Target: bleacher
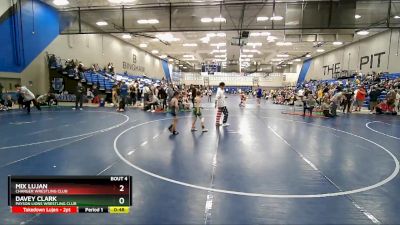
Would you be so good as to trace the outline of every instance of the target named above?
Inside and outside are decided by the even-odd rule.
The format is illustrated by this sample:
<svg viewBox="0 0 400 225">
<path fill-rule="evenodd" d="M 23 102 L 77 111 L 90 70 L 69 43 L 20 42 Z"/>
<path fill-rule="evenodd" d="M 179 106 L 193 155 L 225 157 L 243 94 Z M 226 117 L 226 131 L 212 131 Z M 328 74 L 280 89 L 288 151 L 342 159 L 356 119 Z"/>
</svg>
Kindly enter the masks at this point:
<svg viewBox="0 0 400 225">
<path fill-rule="evenodd" d="M 326 83 L 330 85 L 336 83 L 337 85 L 337 83 L 345 85 L 348 83 L 353 83 L 353 82 L 355 78 L 348 78 L 350 79 L 342 80 L 338 80 L 334 79 L 324 80 L 315 81 L 314 85 L 311 88 L 310 86 L 308 87 L 314 91 L 315 91 L 317 85 L 319 84 Z M 386 80 L 394 80 L 400 78 L 400 73 L 394 73 L 392 74 L 384 74 L 379 78 Z M 384 90 L 378 98 L 380 101 L 385 99 L 387 94 L 386 90 L 385 92 Z M 369 96 L 367 96 L 363 106 L 369 108 L 369 100 L 370 100 Z M 365 89 L 368 91 L 370 87 L 369 85 L 365 85 Z M 303 85 L 301 84 L 302 85 L 298 85 L 298 88 Z"/>
</svg>

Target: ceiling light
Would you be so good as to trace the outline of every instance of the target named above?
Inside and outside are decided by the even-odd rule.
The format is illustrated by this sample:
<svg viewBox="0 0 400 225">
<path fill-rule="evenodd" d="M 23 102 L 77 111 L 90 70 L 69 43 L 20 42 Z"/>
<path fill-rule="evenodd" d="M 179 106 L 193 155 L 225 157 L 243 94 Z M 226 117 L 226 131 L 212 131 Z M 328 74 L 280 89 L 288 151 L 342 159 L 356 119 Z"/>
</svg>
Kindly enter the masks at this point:
<svg viewBox="0 0 400 225">
<path fill-rule="evenodd" d="M 213 22 L 218 23 L 226 22 L 226 19 L 222 17 L 217 17 L 213 19 Z"/>
<path fill-rule="evenodd" d="M 211 18 L 201 18 L 201 22 L 204 23 L 209 23 L 213 21 L 213 19 Z"/>
<path fill-rule="evenodd" d="M 303 60 L 299 59 L 294 59 L 293 61 L 297 62 L 301 62 Z"/>
<path fill-rule="evenodd" d="M 144 48 L 148 47 L 148 44 L 142 43 L 138 45 L 140 46 L 138 47 Z"/>
<path fill-rule="evenodd" d="M 290 56 L 287 54 L 279 54 L 275 57 L 282 58 L 286 58 Z"/>
<path fill-rule="evenodd" d="M 214 33 L 207 33 L 207 35 L 205 36 L 210 37 L 216 37 L 216 34 Z"/>
<path fill-rule="evenodd" d="M 291 46 L 292 44 L 292 42 L 277 42 L 276 45 L 279 46 Z"/>
<path fill-rule="evenodd" d="M 321 53 L 326 51 L 323 49 L 317 49 L 316 51 Z"/>
<path fill-rule="evenodd" d="M 180 63 L 179 67 L 183 67 L 182 63 L 181 65 Z"/>
<path fill-rule="evenodd" d="M 219 37 L 225 37 L 227 35 L 224 33 L 217 33 L 216 36 Z"/>
<path fill-rule="evenodd" d="M 69 1 L 67 0 L 54 0 L 53 3 L 55 5 L 60 6 L 64 6 L 69 4 Z"/>
<path fill-rule="evenodd" d="M 179 38 L 175 38 L 171 33 L 164 33 L 160 34 L 157 34 L 156 37 L 161 40 L 169 42 L 179 41 L 180 40 Z"/>
<path fill-rule="evenodd" d="M 338 46 L 343 44 L 343 42 L 337 41 L 336 41 L 332 43 L 334 44 L 332 45 Z"/>
<path fill-rule="evenodd" d="M 360 19 L 361 17 L 361 15 L 356 14 L 355 17 L 355 19 Z"/>
<path fill-rule="evenodd" d="M 307 54 L 306 56 L 307 58 L 311 58 L 312 57 L 311 54 Z"/>
<path fill-rule="evenodd" d="M 121 38 L 126 39 L 130 39 L 133 37 L 129 34 L 125 34 L 121 36 L 123 37 Z"/>
<path fill-rule="evenodd" d="M 262 43 L 248 43 L 246 44 L 254 47 L 257 46 L 262 46 Z"/>
<path fill-rule="evenodd" d="M 159 20 L 155 19 L 149 19 L 148 22 L 150 24 L 158 24 L 159 22 Z"/>
<path fill-rule="evenodd" d="M 294 62 L 289 62 L 286 64 L 292 65 L 293 63 Z"/>
<path fill-rule="evenodd" d="M 276 38 L 277 40 L 278 38 L 274 36 L 268 36 L 267 39 L 268 42 L 275 42 Z"/>
<path fill-rule="evenodd" d="M 268 17 L 260 16 L 262 17 L 257 17 L 257 22 L 262 22 L 270 20 L 269 19 L 269 17 Z"/>
<path fill-rule="evenodd" d="M 215 47 L 226 46 L 226 43 L 212 43 L 214 44 L 211 44 L 209 45 Z"/>
<path fill-rule="evenodd" d="M 226 54 L 222 55 L 216 55 L 213 57 L 218 58 L 226 58 Z"/>
<path fill-rule="evenodd" d="M 149 22 L 146 20 L 137 20 L 137 23 L 142 24 L 146 24 Z"/>
<path fill-rule="evenodd" d="M 162 59 L 169 57 L 166 55 L 161 55 L 160 58 L 164 58 Z"/>
<path fill-rule="evenodd" d="M 142 20 L 137 20 L 137 23 L 142 24 L 158 24 L 159 22 L 159 20 L 155 19 L 146 19 L 148 20 L 144 19 L 140 19 Z"/>
<path fill-rule="evenodd" d="M 214 50 L 209 54 L 220 53 L 226 53 L 226 49 L 223 49 L 219 50 Z"/>
<path fill-rule="evenodd" d="M 271 59 L 272 62 L 280 62 L 284 60 L 281 59 Z"/>
<path fill-rule="evenodd" d="M 400 19 L 400 16 L 396 16 L 398 15 L 394 16 L 394 19 Z"/>
<path fill-rule="evenodd" d="M 253 55 L 241 55 L 242 58 L 253 58 Z"/>
<path fill-rule="evenodd" d="M 96 22 L 96 25 L 100 26 L 104 26 L 108 25 L 108 23 L 104 21 L 100 21 Z"/>
<path fill-rule="evenodd" d="M 199 46 L 195 43 L 184 43 L 183 46 L 186 47 L 194 47 Z"/>
<path fill-rule="evenodd" d="M 170 59 L 172 58 L 168 59 L 169 62 L 173 62 L 174 60 L 175 59 Z"/>
<path fill-rule="evenodd" d="M 187 67 L 183 67 L 183 69 L 187 69 Z"/>
<path fill-rule="evenodd" d="M 210 39 L 209 37 L 205 37 L 200 39 L 202 43 L 207 43 L 211 40 Z"/>
<path fill-rule="evenodd" d="M 160 52 L 157 50 L 152 50 L 153 55 L 154 54 L 158 54 Z"/>
<path fill-rule="evenodd" d="M 358 31 L 357 34 L 360 35 L 364 36 L 369 34 L 370 33 L 366 30 L 360 30 L 362 31 Z"/>
<path fill-rule="evenodd" d="M 191 55 L 183 55 L 184 58 L 193 58 L 195 56 Z"/>
<path fill-rule="evenodd" d="M 281 16 L 274 16 L 269 19 L 277 21 L 283 20 L 283 17 Z"/>
<path fill-rule="evenodd" d="M 258 37 L 259 36 L 268 36 L 272 33 L 266 32 L 254 32 L 250 33 L 250 36 Z"/>
<path fill-rule="evenodd" d="M 131 3 L 135 1 L 136 0 L 107 0 L 111 3 L 118 4 L 127 3 Z"/>
</svg>

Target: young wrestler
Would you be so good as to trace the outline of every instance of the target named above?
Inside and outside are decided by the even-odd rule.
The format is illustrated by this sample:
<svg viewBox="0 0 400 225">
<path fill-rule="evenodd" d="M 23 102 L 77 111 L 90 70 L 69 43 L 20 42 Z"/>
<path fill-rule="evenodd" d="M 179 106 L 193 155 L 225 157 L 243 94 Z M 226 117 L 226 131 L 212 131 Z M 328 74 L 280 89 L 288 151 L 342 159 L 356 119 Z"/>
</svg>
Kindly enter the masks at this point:
<svg viewBox="0 0 400 225">
<path fill-rule="evenodd" d="M 204 118 L 202 117 L 201 108 L 201 102 L 202 98 L 201 93 L 200 91 L 197 91 L 196 96 L 194 100 L 193 117 L 193 121 L 191 131 L 197 131 L 196 127 L 195 129 L 195 125 L 198 117 L 201 121 L 202 132 L 206 132 L 208 131 L 205 127 L 204 122 Z"/>
<path fill-rule="evenodd" d="M 171 100 L 169 105 L 171 112 L 171 113 L 173 117 L 173 121 L 171 125 L 170 125 L 168 129 L 173 135 L 177 135 L 180 133 L 176 131 L 177 121 L 178 121 L 177 116 L 178 111 L 179 113 L 179 104 L 178 102 L 179 92 L 176 91 L 173 96 Z"/>
</svg>

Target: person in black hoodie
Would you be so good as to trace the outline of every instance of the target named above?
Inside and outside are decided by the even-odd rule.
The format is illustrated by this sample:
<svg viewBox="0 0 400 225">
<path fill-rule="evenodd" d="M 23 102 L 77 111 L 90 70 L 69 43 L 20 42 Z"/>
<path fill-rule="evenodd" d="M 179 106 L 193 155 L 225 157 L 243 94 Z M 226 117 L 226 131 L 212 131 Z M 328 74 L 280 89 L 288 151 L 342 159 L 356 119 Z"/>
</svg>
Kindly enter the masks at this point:
<svg viewBox="0 0 400 225">
<path fill-rule="evenodd" d="M 167 104 L 167 94 L 164 88 L 164 87 L 159 86 L 157 87 L 158 89 L 158 100 L 159 98 L 162 103 L 162 107 L 164 111 L 165 110 L 167 105 L 166 102 Z"/>
<path fill-rule="evenodd" d="M 369 93 L 370 101 L 369 99 L 370 103 L 370 111 L 371 113 L 375 112 L 375 109 L 378 104 L 378 99 L 381 94 L 382 91 L 374 86 L 372 86 L 370 91 Z"/>
<path fill-rule="evenodd" d="M 83 96 L 86 92 L 84 87 L 83 86 L 81 82 L 78 82 L 78 83 L 75 94 L 76 95 L 75 106 L 73 109 L 74 110 L 78 109 L 78 102 L 80 103 L 80 107 L 79 109 L 82 110 L 83 108 L 82 109 L 83 103 Z"/>
</svg>

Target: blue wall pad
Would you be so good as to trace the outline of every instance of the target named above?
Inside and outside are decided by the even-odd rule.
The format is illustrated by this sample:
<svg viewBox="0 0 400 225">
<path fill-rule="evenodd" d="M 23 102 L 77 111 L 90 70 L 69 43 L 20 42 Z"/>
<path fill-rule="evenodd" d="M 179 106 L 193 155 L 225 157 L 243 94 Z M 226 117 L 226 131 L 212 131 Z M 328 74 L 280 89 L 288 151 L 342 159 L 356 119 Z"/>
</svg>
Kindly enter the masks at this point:
<svg viewBox="0 0 400 225">
<path fill-rule="evenodd" d="M 39 1 L 23 1 L 9 15 L 9 17 L 0 22 L 0 49 L 0 72 L 13 72 L 20 73 L 59 35 L 59 18 L 58 13 L 55 9 L 48 5 Z"/>
<path fill-rule="evenodd" d="M 170 70 L 169 72 L 168 62 L 164 60 L 162 60 L 162 66 L 164 71 L 165 77 L 168 82 L 171 81 Z"/>
<path fill-rule="evenodd" d="M 304 61 L 304 62 L 300 72 L 297 83 L 298 84 L 302 83 L 305 79 L 311 64 L 312 60 L 313 59 L 311 59 Z"/>
</svg>

